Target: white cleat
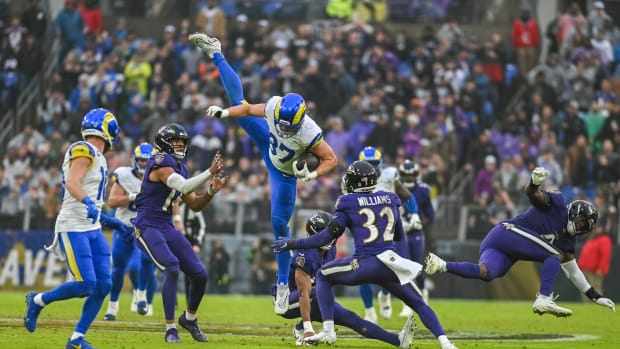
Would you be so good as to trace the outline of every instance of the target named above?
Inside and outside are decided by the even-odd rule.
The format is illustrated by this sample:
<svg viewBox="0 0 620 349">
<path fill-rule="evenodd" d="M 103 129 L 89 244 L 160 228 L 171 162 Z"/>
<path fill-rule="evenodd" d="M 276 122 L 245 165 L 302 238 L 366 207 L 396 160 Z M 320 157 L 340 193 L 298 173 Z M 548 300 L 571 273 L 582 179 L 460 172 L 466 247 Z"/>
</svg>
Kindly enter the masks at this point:
<svg viewBox="0 0 620 349">
<path fill-rule="evenodd" d="M 137 296 L 137 290 L 135 289 L 133 289 L 133 296 L 130 305 L 130 311 L 134 313 L 138 312 L 137 311 L 137 301 L 138 303 Z"/>
<path fill-rule="evenodd" d="M 557 295 L 555 298 L 552 293 L 551 296 L 544 296 L 537 293 L 537 297 L 533 305 L 533 312 L 540 315 L 547 314 L 551 314 L 557 317 L 567 317 L 572 315 L 572 311 L 569 309 L 561 307 L 556 304 L 554 300 L 557 299 Z"/>
<path fill-rule="evenodd" d="M 215 53 L 221 53 L 221 44 L 219 40 L 213 37 L 209 37 L 209 36 L 203 33 L 195 33 L 189 35 L 188 40 L 194 45 L 199 48 L 212 59 Z"/>
<path fill-rule="evenodd" d="M 288 311 L 290 291 L 288 285 L 284 284 L 278 284 L 277 287 L 275 302 L 274 307 L 274 312 L 279 315 L 283 315 Z"/>
<path fill-rule="evenodd" d="M 294 325 L 294 332 L 293 332 L 295 340 L 295 344 L 298 346 L 300 346 L 304 345 L 304 332 L 302 328 L 302 330 L 298 330 Z"/>
<path fill-rule="evenodd" d="M 147 314 L 146 312 L 145 316 L 153 316 L 153 305 L 151 304 L 147 304 Z"/>
<path fill-rule="evenodd" d="M 326 332 L 322 329 L 320 332 L 313 336 L 308 337 L 304 338 L 304 343 L 310 344 L 312 345 L 321 343 L 328 344 L 333 344 L 335 343 L 337 339 L 335 331 Z"/>
<path fill-rule="evenodd" d="M 446 272 L 446 262 L 442 259 L 436 255 L 432 253 L 429 253 L 425 259 L 425 266 L 424 270 L 426 274 L 430 275 L 434 275 L 438 272 Z"/>
<path fill-rule="evenodd" d="M 447 343 L 442 343 L 441 345 L 441 349 L 458 349 L 453 343 L 449 342 Z"/>
<path fill-rule="evenodd" d="M 370 322 L 376 324 L 378 323 L 378 319 L 377 314 L 374 308 L 375 307 L 371 308 L 366 308 L 365 311 L 365 320 Z"/>
<path fill-rule="evenodd" d="M 399 312 L 399 317 L 403 317 L 407 318 L 413 315 L 413 311 L 410 307 L 405 304 L 403 304 L 403 307 L 400 313 Z"/>
<path fill-rule="evenodd" d="M 380 313 L 382 317 L 386 319 L 390 319 L 392 314 L 391 296 L 390 293 L 384 293 L 380 290 L 377 294 L 378 304 L 379 302 Z"/>
<path fill-rule="evenodd" d="M 410 316 L 407 320 L 403 328 L 398 335 L 400 341 L 399 348 L 409 348 L 412 346 L 413 340 L 415 334 L 416 328 L 415 320 L 413 316 Z"/>
</svg>

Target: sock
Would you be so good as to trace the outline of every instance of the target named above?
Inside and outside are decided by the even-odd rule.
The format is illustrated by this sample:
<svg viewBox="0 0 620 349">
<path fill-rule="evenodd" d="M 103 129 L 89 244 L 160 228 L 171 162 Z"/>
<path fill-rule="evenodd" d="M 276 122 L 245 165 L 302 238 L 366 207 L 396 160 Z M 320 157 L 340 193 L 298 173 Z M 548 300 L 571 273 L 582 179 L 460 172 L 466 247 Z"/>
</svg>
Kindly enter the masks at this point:
<svg viewBox="0 0 620 349">
<path fill-rule="evenodd" d="M 326 332 L 334 332 L 334 321 L 332 320 L 327 320 L 323 322 L 323 331 Z"/>
<path fill-rule="evenodd" d="M 118 310 L 119 306 L 119 305 L 118 301 L 110 301 L 108 304 L 108 308 L 107 313 L 109 313 L 116 314 Z"/>
<path fill-rule="evenodd" d="M 360 288 L 359 289 L 360 295 L 363 301 L 364 306 L 366 309 L 374 307 L 373 306 L 373 288 L 372 284 L 363 284 L 358 287 Z"/>
<path fill-rule="evenodd" d="M 85 334 L 77 332 L 73 332 L 70 339 L 72 341 L 74 341 L 85 336 L 83 335 Z"/>
<path fill-rule="evenodd" d="M 34 298 L 34 303 L 40 306 L 44 307 L 46 305 L 42 299 L 43 293 L 37 293 Z"/>
<path fill-rule="evenodd" d="M 197 317 L 196 314 L 189 313 L 186 309 L 185 314 L 185 316 L 187 320 L 192 321 L 196 320 Z"/>
<path fill-rule="evenodd" d="M 146 301 L 146 290 L 137 290 L 136 294 L 137 302 L 144 301 Z"/>
<path fill-rule="evenodd" d="M 446 262 L 446 268 L 448 272 L 467 278 L 473 278 L 480 279 L 480 267 L 477 263 L 461 262 Z"/>
<path fill-rule="evenodd" d="M 171 328 L 176 328 L 176 323 L 167 323 L 166 326 L 166 330 L 173 329 Z"/>
<path fill-rule="evenodd" d="M 541 271 L 541 280 L 540 293 L 544 295 L 549 296 L 553 289 L 554 284 L 558 274 L 561 267 L 561 263 L 559 259 L 554 257 L 547 257 L 543 263 Z"/>
<path fill-rule="evenodd" d="M 450 343 L 449 339 L 448 338 L 446 335 L 441 335 L 437 337 L 437 338 L 441 345 Z"/>
<path fill-rule="evenodd" d="M 277 284 L 283 284 L 288 285 L 288 281 L 290 269 L 290 265 L 292 257 L 289 251 L 285 251 L 276 254 L 276 259 L 278 267 L 278 271 Z"/>
</svg>

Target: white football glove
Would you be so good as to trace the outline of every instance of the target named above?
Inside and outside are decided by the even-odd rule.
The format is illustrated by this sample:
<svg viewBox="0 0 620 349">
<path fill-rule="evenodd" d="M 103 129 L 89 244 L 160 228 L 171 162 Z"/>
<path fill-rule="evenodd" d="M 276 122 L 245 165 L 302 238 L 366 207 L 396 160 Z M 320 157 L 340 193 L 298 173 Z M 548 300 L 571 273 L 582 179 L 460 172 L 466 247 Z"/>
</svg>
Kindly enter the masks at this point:
<svg viewBox="0 0 620 349">
<path fill-rule="evenodd" d="M 306 181 L 315 180 L 318 176 L 318 174 L 315 169 L 315 171 L 311 171 L 307 168 L 307 164 L 305 163 L 303 168 L 299 171 L 297 168 L 298 159 L 293 162 L 293 171 L 296 178 Z"/>
<path fill-rule="evenodd" d="M 404 220 L 403 218 L 402 223 L 404 232 L 407 232 L 415 230 L 421 230 L 422 228 L 422 223 L 420 218 L 418 214 L 411 214 L 409 218 L 410 219 Z"/>
<path fill-rule="evenodd" d="M 549 174 L 548 170 L 542 167 L 536 167 L 532 172 L 531 176 L 531 180 L 534 185 L 540 185 L 548 178 Z"/>
<path fill-rule="evenodd" d="M 417 214 L 412 214 L 410 217 L 409 221 L 411 225 L 411 229 L 414 230 L 420 230 L 423 228 L 421 219 L 419 215 Z"/>
<path fill-rule="evenodd" d="M 213 105 L 208 108 L 206 112 L 206 116 L 210 118 L 214 118 L 213 117 L 221 119 L 221 118 L 225 118 L 229 116 L 229 111 L 219 106 Z"/>
<path fill-rule="evenodd" d="M 601 297 L 602 298 L 598 298 L 595 302 L 596 304 L 610 308 L 611 312 L 615 312 L 615 306 L 614 302 L 610 299 L 609 298 Z"/>
</svg>

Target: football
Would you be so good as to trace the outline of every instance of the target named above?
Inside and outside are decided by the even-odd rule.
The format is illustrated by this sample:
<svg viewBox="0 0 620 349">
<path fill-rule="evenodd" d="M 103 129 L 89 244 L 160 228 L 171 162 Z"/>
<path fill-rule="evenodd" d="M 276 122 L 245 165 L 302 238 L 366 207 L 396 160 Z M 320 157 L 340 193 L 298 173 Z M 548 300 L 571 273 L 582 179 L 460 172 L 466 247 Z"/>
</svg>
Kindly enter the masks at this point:
<svg viewBox="0 0 620 349">
<path fill-rule="evenodd" d="M 320 162 L 320 161 L 319 157 L 312 153 L 308 152 L 306 152 L 301 155 L 298 159 L 296 164 L 298 172 L 302 170 L 304 166 L 304 164 L 307 164 L 307 167 L 309 171 L 314 171 L 319 166 Z"/>
</svg>

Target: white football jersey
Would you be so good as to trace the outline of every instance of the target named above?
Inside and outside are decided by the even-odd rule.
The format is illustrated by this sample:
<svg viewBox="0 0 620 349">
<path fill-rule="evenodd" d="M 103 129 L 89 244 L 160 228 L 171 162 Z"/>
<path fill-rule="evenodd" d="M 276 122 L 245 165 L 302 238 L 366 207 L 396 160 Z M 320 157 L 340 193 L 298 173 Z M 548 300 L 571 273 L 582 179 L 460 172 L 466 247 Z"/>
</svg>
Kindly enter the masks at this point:
<svg viewBox="0 0 620 349">
<path fill-rule="evenodd" d="M 100 209 L 104 204 L 108 173 L 106 157 L 92 145 L 85 141 L 79 141 L 70 146 L 65 155 L 62 167 L 63 184 L 62 193 L 62 206 L 56 221 L 55 232 L 78 232 L 89 231 L 102 228 L 98 220 L 93 224 L 91 218 L 87 218 L 87 206 L 80 201 L 81 198 L 75 198 L 65 189 L 65 185 L 69 171 L 71 161 L 80 157 L 85 157 L 91 159 L 91 164 L 82 180 L 82 186 L 87 196 L 91 198 Z"/>
<path fill-rule="evenodd" d="M 392 167 L 386 167 L 382 169 L 381 168 L 381 172 L 377 180 L 377 185 L 374 192 L 381 191 L 385 191 L 394 193 L 395 191 L 394 184 L 399 177 L 397 168 Z"/>
<path fill-rule="evenodd" d="M 309 116 L 305 116 L 300 130 L 294 135 L 289 138 L 283 138 L 279 136 L 276 130 L 275 117 L 275 107 L 282 97 L 278 96 L 273 96 L 267 102 L 265 106 L 265 113 L 268 125 L 270 142 L 270 151 L 269 156 L 272 163 L 276 168 L 287 175 L 294 176 L 292 164 L 301 154 L 312 149 L 323 140 L 323 134 L 321 128 Z"/>
<path fill-rule="evenodd" d="M 121 186 L 127 194 L 140 192 L 141 186 L 141 181 L 134 173 L 132 167 L 119 167 L 113 172 L 112 176 L 113 180 Z M 117 218 L 127 225 L 131 225 L 130 219 L 136 217 L 137 213 L 137 209 L 134 202 L 130 202 L 128 206 L 124 206 L 116 208 L 115 217 Z"/>
</svg>

